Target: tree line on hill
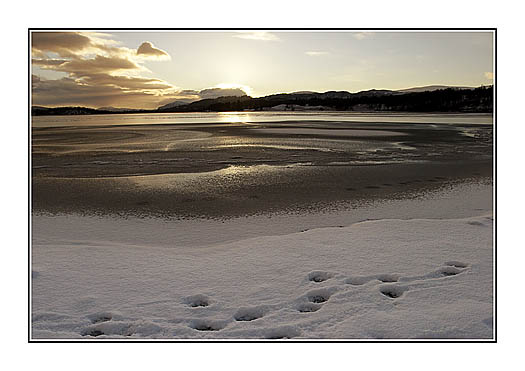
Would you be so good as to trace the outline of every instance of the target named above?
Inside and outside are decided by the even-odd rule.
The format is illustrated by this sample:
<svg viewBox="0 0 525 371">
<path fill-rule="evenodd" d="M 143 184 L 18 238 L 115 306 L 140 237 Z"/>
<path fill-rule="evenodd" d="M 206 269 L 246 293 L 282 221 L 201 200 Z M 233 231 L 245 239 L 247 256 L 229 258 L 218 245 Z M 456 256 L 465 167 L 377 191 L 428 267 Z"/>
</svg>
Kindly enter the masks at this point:
<svg viewBox="0 0 525 371">
<path fill-rule="evenodd" d="M 312 92 L 276 94 L 257 98 L 248 96 L 230 97 L 221 97 L 213 99 L 206 99 L 182 105 L 174 106 L 167 105 L 153 110 L 143 110 L 117 111 L 79 107 L 58 107 L 52 108 L 32 106 L 32 115 L 70 115 L 93 114 L 145 113 L 166 112 L 220 112 L 250 110 L 258 111 L 282 109 L 287 110 L 299 110 L 311 108 L 316 110 L 353 111 L 408 112 L 484 112 L 489 113 L 493 112 L 493 86 L 483 86 L 478 88 L 468 89 L 447 88 L 433 91 L 415 92 L 404 92 L 384 90 L 371 90 L 357 93 L 339 92 L 311 93 Z"/>
</svg>

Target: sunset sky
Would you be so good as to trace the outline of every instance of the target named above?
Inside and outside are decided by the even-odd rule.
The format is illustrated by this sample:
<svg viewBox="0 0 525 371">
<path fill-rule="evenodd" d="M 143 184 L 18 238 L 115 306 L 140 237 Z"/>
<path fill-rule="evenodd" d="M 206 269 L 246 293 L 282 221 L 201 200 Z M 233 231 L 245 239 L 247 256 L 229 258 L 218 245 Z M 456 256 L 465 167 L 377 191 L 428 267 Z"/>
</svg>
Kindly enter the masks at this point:
<svg viewBox="0 0 525 371">
<path fill-rule="evenodd" d="M 285 31 L 257 32 L 179 31 L 101 32 L 31 32 L 32 67 L 32 105 L 63 106 L 153 108 L 177 100 L 187 102 L 224 95 L 247 94 L 256 97 L 282 92 L 343 90 L 354 92 L 370 89 L 399 89 L 428 85 L 476 86 L 493 84 L 493 32 L 429 32 Z"/>
</svg>

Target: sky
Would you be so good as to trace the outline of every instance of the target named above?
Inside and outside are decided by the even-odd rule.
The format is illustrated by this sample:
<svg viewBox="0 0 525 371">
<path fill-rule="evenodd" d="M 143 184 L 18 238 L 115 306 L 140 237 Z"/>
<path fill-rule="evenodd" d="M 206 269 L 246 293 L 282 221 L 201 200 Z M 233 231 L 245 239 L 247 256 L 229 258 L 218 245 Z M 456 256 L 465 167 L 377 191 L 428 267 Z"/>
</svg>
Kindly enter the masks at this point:
<svg viewBox="0 0 525 371">
<path fill-rule="evenodd" d="M 471 86 L 490 85 L 493 81 L 493 32 L 424 32 L 292 31 L 214 31 L 66 32 L 33 32 L 31 34 L 32 82 L 32 104 L 51 107 L 64 106 L 139 108 L 151 109 L 175 101 L 186 102 L 228 95 L 249 95 L 255 97 L 278 93 L 301 91 L 343 91 L 355 92 L 372 89 L 401 89 L 430 85 Z"/>
</svg>

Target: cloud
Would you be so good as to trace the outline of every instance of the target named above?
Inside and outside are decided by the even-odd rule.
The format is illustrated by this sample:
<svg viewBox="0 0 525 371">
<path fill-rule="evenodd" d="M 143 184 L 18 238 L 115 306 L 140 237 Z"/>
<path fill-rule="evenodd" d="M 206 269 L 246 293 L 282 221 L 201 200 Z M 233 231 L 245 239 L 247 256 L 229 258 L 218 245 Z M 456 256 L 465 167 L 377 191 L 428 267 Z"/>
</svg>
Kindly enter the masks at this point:
<svg viewBox="0 0 525 371">
<path fill-rule="evenodd" d="M 325 51 L 308 51 L 304 53 L 307 54 L 305 55 L 316 57 L 316 56 L 320 56 L 329 54 L 329 52 Z"/>
<path fill-rule="evenodd" d="M 209 89 L 200 90 L 199 95 L 202 99 L 211 99 L 226 96 L 246 96 L 247 94 L 242 89 L 238 88 L 226 88 L 228 89 L 220 88 L 207 88 Z"/>
<path fill-rule="evenodd" d="M 352 33 L 352 35 L 355 39 L 360 40 L 362 40 L 369 37 L 373 35 L 373 33 L 369 32 L 361 32 L 357 33 Z"/>
<path fill-rule="evenodd" d="M 151 57 L 153 57 L 161 59 L 170 59 L 170 57 L 168 53 L 160 49 L 156 48 L 149 42 L 143 42 L 139 47 L 137 50 L 137 55 Z"/>
<path fill-rule="evenodd" d="M 37 77 L 33 77 L 32 82 L 32 100 L 35 105 L 53 106 L 72 105 L 79 105 L 93 107 L 97 107 L 103 105 L 110 105 L 119 99 L 122 92 L 120 88 L 113 87 L 79 84 L 75 79 L 67 77 L 54 80 L 48 80 Z"/>
<path fill-rule="evenodd" d="M 239 88 L 222 89 L 217 87 L 200 90 L 177 90 L 161 80 L 137 77 L 111 76 L 101 74 L 87 77 L 80 80 L 68 77 L 54 80 L 44 79 L 36 75 L 32 75 L 32 105 L 47 106 L 85 106 L 95 108 L 109 106 L 117 107 L 154 109 L 165 104 L 177 102 L 181 104 L 185 104 L 204 99 L 211 99 L 226 96 L 246 96 L 245 92 Z"/>
<path fill-rule="evenodd" d="M 120 54 L 125 53 L 129 54 L 129 49 L 116 46 L 118 43 L 114 40 L 108 39 L 111 35 L 100 33 L 64 32 L 31 32 L 32 50 L 33 57 L 45 58 L 50 53 L 54 53 L 63 58 L 74 58 L 80 55 L 89 53 L 94 54 Z"/>
<path fill-rule="evenodd" d="M 229 88 L 225 88 L 216 87 L 212 88 L 209 88 L 198 91 L 194 90 L 182 90 L 175 93 L 176 98 L 164 99 L 163 101 L 159 102 L 159 106 L 169 105 L 173 107 L 176 106 L 189 103 L 200 100 L 205 99 L 212 99 L 220 97 L 231 96 L 246 96 L 247 94 L 243 89 L 235 87 Z"/>
<path fill-rule="evenodd" d="M 75 79 L 67 77 L 54 80 L 43 79 L 34 75 L 32 77 L 32 101 L 33 105 L 49 106 L 83 106 L 96 108 L 106 106 L 153 109 L 157 107 L 159 101 L 176 99 L 178 96 L 176 91 L 164 89 L 142 89 L 144 86 L 133 86 L 133 84 L 147 84 L 147 82 L 141 81 L 131 78 L 127 83 L 126 89 L 119 85 L 125 84 L 122 81 L 118 84 L 81 84 Z"/>
<path fill-rule="evenodd" d="M 235 37 L 245 39 L 253 40 L 266 41 L 280 41 L 280 38 L 275 35 L 275 34 L 268 32 L 241 32 L 233 36 Z"/>
<path fill-rule="evenodd" d="M 35 32 L 31 34 L 32 50 L 38 54 L 41 55 L 46 52 L 55 53 L 62 57 L 70 57 L 74 56 L 79 52 L 91 46 L 91 39 L 88 37 L 79 33 L 71 32 Z"/>
<path fill-rule="evenodd" d="M 188 99 L 193 99 L 197 100 L 200 99 L 199 91 L 197 90 L 188 89 L 184 90 L 181 90 L 177 92 L 177 95 Z"/>
<path fill-rule="evenodd" d="M 142 68 L 138 64 L 125 58 L 115 57 L 105 57 L 98 54 L 95 58 L 85 59 L 78 58 L 71 60 L 33 60 L 34 64 L 46 69 L 52 69 L 58 71 L 69 73 L 78 77 L 87 76 L 94 74 L 106 73 L 109 74 L 119 71 L 128 70 L 139 70 Z"/>
<path fill-rule="evenodd" d="M 98 75 L 93 75 L 86 77 L 83 81 L 91 85 L 109 85 L 123 89 L 128 91 L 132 90 L 136 91 L 151 90 L 157 90 L 170 89 L 174 87 L 159 79 L 125 76 L 115 76 L 104 74 L 100 74 Z"/>
<path fill-rule="evenodd" d="M 33 59 L 31 64 L 36 65 L 45 68 L 55 69 L 56 67 L 61 65 L 67 62 L 67 60 L 57 59 Z"/>
<path fill-rule="evenodd" d="M 245 96 L 250 88 L 232 84 L 224 84 L 201 90 L 183 90 L 161 79 L 141 76 L 148 69 L 142 64 L 148 59 L 170 59 L 168 53 L 155 47 L 151 42 L 144 41 L 137 50 L 120 46 L 109 34 L 68 32 L 42 33 L 34 32 L 32 38 L 32 66 L 34 71 L 47 70 L 65 73 L 66 77 L 54 79 L 45 79 L 35 73 L 32 77 L 32 104 L 44 106 L 83 106 L 96 108 L 105 106 L 154 109 L 161 105 L 174 102 L 187 103 L 203 99 L 211 99 L 223 96 Z M 262 32 L 253 37 L 270 40 L 274 35 Z"/>
<path fill-rule="evenodd" d="M 493 80 L 494 76 L 493 72 L 485 72 L 484 74 L 485 78 L 489 80 Z"/>
<path fill-rule="evenodd" d="M 138 50 L 123 47 L 108 34 L 100 33 L 56 32 L 33 32 L 31 36 L 32 42 L 32 61 L 33 71 L 46 70 L 66 73 L 66 77 L 53 80 L 42 79 L 38 76 L 33 77 L 32 95 L 34 104 L 51 106 L 70 105 L 78 105 L 91 107 L 108 106 L 146 108 L 156 108 L 160 100 L 177 97 L 178 88 L 163 80 L 140 76 L 144 72 L 150 72 L 143 64 L 147 59 L 169 59 L 169 55 L 164 51 L 155 47 L 149 42 L 142 43 Z"/>
</svg>

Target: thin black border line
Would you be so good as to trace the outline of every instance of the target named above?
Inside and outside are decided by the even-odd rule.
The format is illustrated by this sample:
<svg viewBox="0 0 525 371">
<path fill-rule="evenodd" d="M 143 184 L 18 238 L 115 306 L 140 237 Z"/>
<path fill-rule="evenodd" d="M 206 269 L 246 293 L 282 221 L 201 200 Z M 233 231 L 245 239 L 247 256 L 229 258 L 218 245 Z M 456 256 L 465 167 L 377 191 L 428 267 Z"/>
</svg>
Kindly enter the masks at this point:
<svg viewBox="0 0 525 371">
<path fill-rule="evenodd" d="M 28 220 L 28 343 L 78 343 L 82 344 L 95 343 L 121 343 L 132 344 L 137 343 L 141 344 L 150 343 L 296 343 L 421 343 L 430 344 L 443 343 L 447 344 L 454 343 L 497 343 L 497 200 L 497 91 L 496 85 L 497 79 L 497 27 L 493 28 L 28 28 L 28 171 L 29 175 L 28 184 L 29 213 Z M 360 339 L 323 340 L 319 339 L 289 340 L 240 340 L 168 339 L 136 340 L 132 339 L 126 340 L 103 340 L 89 339 L 67 340 L 59 339 L 55 340 L 47 339 L 37 340 L 31 338 L 31 233 L 31 218 L 32 214 L 31 191 L 31 86 L 31 32 L 36 31 L 51 31 L 51 30 L 70 31 L 88 30 L 99 31 L 204 31 L 238 31 L 242 30 L 287 31 L 295 30 L 300 31 L 395 31 L 403 30 L 408 31 L 494 31 L 494 70 L 495 74 L 493 82 L 494 91 L 493 110 L 494 149 L 493 166 L 493 181 L 494 203 L 493 207 L 494 231 L 494 260 L 493 264 L 494 274 L 494 288 L 493 339 L 468 339 L 464 340 L 452 339 L 433 340 L 419 339 L 402 339 L 398 340 L 392 339 L 370 339 L 366 340 Z"/>
<path fill-rule="evenodd" d="M 496 31 L 497 28 L 427 28 L 111 28 L 113 27 L 105 28 L 77 28 L 60 27 L 56 28 L 49 27 L 47 28 L 27 28 L 31 31 L 46 31 L 50 30 L 71 31 L 93 30 L 100 31 L 108 30 L 115 31 L 195 31 L 236 31 L 240 30 L 251 31 L 289 31 L 293 30 L 302 31 L 359 31 L 365 30 L 370 31 L 419 31 L 438 30 L 463 31 Z"/>
<path fill-rule="evenodd" d="M 369 344 L 374 343 L 387 344 L 394 343 L 421 344 L 423 343 L 432 344 L 440 343 L 436 341 L 401 341 L 397 342 L 389 341 L 351 341 L 347 340 L 341 341 L 334 341 L 330 340 L 322 341 L 306 341 L 302 342 L 296 341 L 246 341 L 188 341 L 184 340 L 176 341 L 168 341 L 164 342 L 160 341 L 153 341 L 149 342 L 141 341 L 120 341 L 111 342 L 99 340 L 98 342 L 87 340 L 75 342 L 84 344 L 89 343 L 99 343 L 104 344 L 113 343 L 122 344 L 124 343 L 129 344 L 134 343 L 141 344 L 156 343 L 154 344 L 169 343 L 174 343 L 187 344 L 191 343 L 208 344 L 206 343 L 215 344 L 227 343 L 230 344 L 244 344 L 248 343 L 252 344 L 273 343 L 291 343 L 295 344 L 300 343 L 313 343 L 336 344 L 360 344 L 365 343 Z M 59 340 L 55 341 L 29 341 L 29 343 L 43 343 L 48 344 L 53 343 L 57 344 L 66 343 L 75 343 L 71 341 Z M 495 343 L 492 341 L 476 341 L 475 340 L 462 342 L 465 343 L 474 343 L 478 344 L 487 343 Z M 457 341 L 447 341 L 446 344 L 462 343 Z"/>
<path fill-rule="evenodd" d="M 494 96 L 493 111 L 494 118 L 493 123 L 493 130 L 494 132 L 493 137 L 494 155 L 493 159 L 494 163 L 494 173 L 493 177 L 494 195 L 494 207 L 493 205 L 494 212 L 493 216 L 494 224 L 494 260 L 493 264 L 494 274 L 493 281 L 494 279 L 494 305 L 493 322 L 494 340 L 497 344 L 497 277 L 497 180 L 497 144 L 496 146 L 497 138 L 497 73 L 497 31 L 495 28 L 494 33 L 494 69 L 493 92 Z"/>
<path fill-rule="evenodd" d="M 31 342 L 32 324 L 31 296 L 32 290 L 32 261 L 31 256 L 32 248 L 31 244 L 32 238 L 32 151 L 31 144 L 32 146 L 31 138 L 31 108 L 32 100 L 31 101 L 32 78 L 31 43 L 31 30 L 28 30 L 28 124 L 29 122 L 28 129 L 28 205 L 29 209 L 28 222 L 28 243 L 29 245 L 28 254 L 28 320 L 29 324 L 28 329 L 28 336 L 29 342 Z"/>
</svg>

